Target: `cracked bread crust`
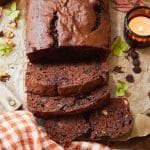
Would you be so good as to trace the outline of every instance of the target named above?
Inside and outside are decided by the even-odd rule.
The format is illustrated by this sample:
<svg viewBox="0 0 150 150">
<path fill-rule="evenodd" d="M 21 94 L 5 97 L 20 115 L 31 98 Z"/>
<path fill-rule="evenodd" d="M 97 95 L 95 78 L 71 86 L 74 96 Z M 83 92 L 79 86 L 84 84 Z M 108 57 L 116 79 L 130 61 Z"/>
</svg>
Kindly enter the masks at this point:
<svg viewBox="0 0 150 150">
<path fill-rule="evenodd" d="M 109 76 L 109 71 L 108 66 L 106 63 L 94 62 L 90 62 L 88 63 L 84 63 L 66 64 L 62 64 L 56 65 L 52 64 L 42 65 L 28 64 L 26 76 L 26 84 L 27 92 L 36 94 L 40 95 L 55 96 L 69 96 L 83 94 L 87 93 L 93 90 L 97 87 L 100 86 L 107 85 Z"/>
<path fill-rule="evenodd" d="M 59 116 L 66 115 L 77 114 L 85 112 L 102 106 L 108 103 L 110 95 L 110 89 L 107 87 L 109 86 L 105 86 L 101 88 L 99 88 L 85 96 L 86 95 L 82 95 L 71 97 L 60 97 L 58 96 L 56 97 L 42 96 L 31 94 L 28 93 L 27 99 L 27 103 L 29 111 L 30 111 L 37 116 L 43 118 L 50 118 L 54 116 Z"/>
<path fill-rule="evenodd" d="M 104 54 L 105 53 L 109 53 L 110 31 L 110 25 L 108 7 L 108 0 L 103 1 L 103 0 L 59 0 L 53 0 L 49 1 L 43 0 L 29 0 L 27 4 L 27 54 L 31 62 L 32 61 L 44 61 L 42 57 L 49 59 L 57 59 L 63 57 L 61 56 L 67 57 L 78 57 L 80 55 L 88 55 L 95 54 L 95 56 Z"/>
</svg>

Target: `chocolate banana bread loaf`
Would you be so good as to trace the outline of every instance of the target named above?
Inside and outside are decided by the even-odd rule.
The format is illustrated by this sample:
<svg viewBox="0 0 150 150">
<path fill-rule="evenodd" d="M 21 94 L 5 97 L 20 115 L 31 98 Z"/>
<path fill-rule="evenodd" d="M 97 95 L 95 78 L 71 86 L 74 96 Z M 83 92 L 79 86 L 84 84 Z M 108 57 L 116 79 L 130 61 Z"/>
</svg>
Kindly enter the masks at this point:
<svg viewBox="0 0 150 150">
<path fill-rule="evenodd" d="M 45 118 L 49 118 L 54 116 L 63 115 L 76 114 L 91 110 L 102 106 L 108 102 L 109 101 L 110 93 L 108 86 L 104 86 L 104 87 L 96 89 L 97 90 L 93 91 L 87 95 L 74 96 L 70 97 L 65 97 L 55 96 L 57 97 L 42 96 L 31 94 L 28 93 L 27 100 L 28 109 L 34 114 L 39 117 Z"/>
<path fill-rule="evenodd" d="M 77 95 L 90 92 L 94 90 L 97 86 L 102 86 L 107 84 L 109 75 L 109 71 L 108 66 L 106 63 L 94 62 L 88 62 L 90 63 L 86 63 L 66 64 L 58 64 L 56 65 L 52 64 L 42 65 L 32 64 L 28 64 L 26 76 L 26 84 L 27 92 L 32 93 L 39 95 L 57 96 L 68 96 Z"/>
<path fill-rule="evenodd" d="M 49 133 L 50 138 L 57 142 L 62 143 L 69 143 L 76 139 L 81 137 L 82 136 L 87 133 L 90 128 L 90 126 L 88 122 L 86 122 L 86 121 L 82 115 L 76 115 L 78 116 L 60 117 L 54 118 L 45 121 L 45 125 L 48 133 Z"/>
<path fill-rule="evenodd" d="M 89 121 L 91 126 L 91 132 L 90 139 L 94 140 L 98 139 L 113 138 L 117 138 L 122 137 L 122 136 L 127 134 L 132 129 L 133 121 L 133 117 L 130 111 L 129 104 L 128 100 L 124 98 L 119 98 L 121 99 L 112 99 L 108 105 L 103 108 L 103 110 L 98 110 L 91 113 L 89 117 Z"/>
<path fill-rule="evenodd" d="M 103 110 L 100 109 L 94 110 L 94 112 L 85 115 L 75 116 L 66 117 L 54 118 L 44 121 L 45 125 L 45 127 L 50 137 L 55 141 L 59 143 L 63 143 L 70 142 L 76 139 L 80 139 L 79 135 L 86 138 L 86 140 L 90 140 L 94 141 L 94 140 L 118 138 L 123 136 L 129 134 L 133 126 L 133 117 L 130 111 L 128 100 L 123 98 L 119 98 L 121 99 L 111 99 L 109 103 L 105 106 Z"/>
<path fill-rule="evenodd" d="M 108 7 L 109 3 L 109 0 L 48 0 L 28 0 L 27 5 L 27 55 L 31 62 L 38 62 L 58 60 L 65 59 L 69 59 L 71 60 L 81 58 L 81 59 L 91 57 L 95 58 L 96 57 L 100 57 L 105 58 L 109 53 L 110 31 L 110 26 L 109 11 Z"/>
</svg>

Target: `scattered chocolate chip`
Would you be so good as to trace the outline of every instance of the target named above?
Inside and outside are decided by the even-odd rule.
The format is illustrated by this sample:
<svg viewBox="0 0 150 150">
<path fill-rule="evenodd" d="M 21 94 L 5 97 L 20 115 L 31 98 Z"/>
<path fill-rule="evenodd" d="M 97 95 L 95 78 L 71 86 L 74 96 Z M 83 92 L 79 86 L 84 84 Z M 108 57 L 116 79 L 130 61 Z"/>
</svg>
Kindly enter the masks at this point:
<svg viewBox="0 0 150 150">
<path fill-rule="evenodd" d="M 141 73 L 142 69 L 139 67 L 134 67 L 133 69 L 134 73 L 138 74 Z"/>
<path fill-rule="evenodd" d="M 3 37 L 4 36 L 4 32 L 2 31 L 0 31 L 0 37 Z"/>
<path fill-rule="evenodd" d="M 136 66 L 140 66 L 140 60 L 136 58 L 137 59 L 133 59 L 133 65 Z"/>
<path fill-rule="evenodd" d="M 127 52 L 126 51 L 127 55 L 127 56 L 124 57 L 129 60 L 129 58 L 130 56 L 133 62 L 134 68 L 133 69 L 134 73 L 139 74 L 137 73 L 141 73 L 142 69 L 140 68 L 140 64 L 141 64 L 139 59 L 139 55 L 134 48 L 129 48 Z M 128 77 L 128 75 L 126 78 L 132 78 L 130 76 Z M 129 80 L 131 79 L 126 79 Z"/>
<path fill-rule="evenodd" d="M 150 92 L 148 92 L 148 95 L 150 99 Z"/>
<path fill-rule="evenodd" d="M 118 66 L 115 66 L 113 70 L 113 72 L 120 73 L 124 73 L 124 71 L 122 71 L 122 67 Z"/>
<path fill-rule="evenodd" d="M 132 59 L 136 59 L 139 58 L 139 54 L 135 51 L 132 51 L 131 53 L 131 57 Z"/>
<path fill-rule="evenodd" d="M 130 74 L 126 76 L 126 80 L 131 83 L 132 83 L 136 80 L 134 80 L 134 76 L 131 74 Z"/>
<path fill-rule="evenodd" d="M 150 113 L 147 113 L 147 116 L 150 117 Z"/>
</svg>

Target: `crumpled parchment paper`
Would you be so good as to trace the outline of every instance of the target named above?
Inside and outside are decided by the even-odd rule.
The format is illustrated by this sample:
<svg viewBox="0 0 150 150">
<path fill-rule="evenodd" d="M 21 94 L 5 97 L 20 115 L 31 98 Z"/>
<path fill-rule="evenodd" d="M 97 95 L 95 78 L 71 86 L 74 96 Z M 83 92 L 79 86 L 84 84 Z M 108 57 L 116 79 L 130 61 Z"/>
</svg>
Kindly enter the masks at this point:
<svg viewBox="0 0 150 150">
<path fill-rule="evenodd" d="M 110 69 L 110 79 L 109 84 L 112 90 L 111 92 L 111 96 L 115 98 L 115 87 L 118 80 L 119 80 L 123 81 L 127 83 L 129 87 L 128 92 L 126 96 L 130 102 L 130 106 L 131 110 L 134 115 L 135 119 L 134 127 L 130 136 L 119 139 L 122 140 L 126 140 L 135 137 L 145 136 L 149 134 L 150 134 L 150 116 L 149 118 L 147 114 L 150 112 L 150 98 L 148 94 L 150 91 L 150 48 L 146 48 L 148 49 L 143 49 L 136 51 L 139 53 L 140 57 L 142 71 L 140 74 L 136 74 L 132 71 L 133 67 L 131 58 L 129 60 L 124 57 L 128 54 L 124 54 L 120 57 L 114 56 L 112 53 L 108 59 L 108 61 Z M 113 5 L 111 2 L 110 6 L 110 10 L 112 29 L 112 41 L 117 36 L 122 36 L 123 39 L 123 30 L 125 13 L 122 13 L 117 11 L 113 9 Z M 133 83 L 128 83 L 125 78 L 128 74 L 132 74 L 134 76 L 135 82 Z M 121 66 L 124 73 L 115 73 L 112 71 L 115 66 Z"/>
<path fill-rule="evenodd" d="M 21 11 L 21 15 L 19 20 L 17 22 L 18 26 L 17 28 L 13 30 L 14 29 L 9 28 L 9 23 L 10 21 L 7 16 L 6 18 L 4 11 L 2 16 L 0 19 L 0 30 L 9 30 L 13 31 L 14 35 L 15 35 L 13 39 L 12 40 L 16 45 L 14 49 L 10 54 L 8 57 L 6 57 L 0 56 L 0 71 L 3 71 L 8 73 L 11 77 L 6 83 L 1 83 L 5 85 L 20 101 L 22 104 L 25 100 L 24 87 L 24 76 L 26 63 L 25 50 L 26 52 L 25 45 L 25 23 L 25 14 L 26 2 L 21 0 L 18 0 L 17 3 L 18 6 Z M 5 111 L 5 109 L 1 103 L 0 105 L 0 109 L 1 111 Z M 2 91 L 0 91 L 0 92 L 4 92 Z"/>
<path fill-rule="evenodd" d="M 108 60 L 110 67 L 110 81 L 109 83 L 112 90 L 111 96 L 114 97 L 116 81 L 120 80 L 126 82 L 125 78 L 127 74 L 133 74 L 135 79 L 135 83 L 127 83 L 129 87 L 127 98 L 129 99 L 131 110 L 135 117 L 135 121 L 133 129 L 131 135 L 117 140 L 126 140 L 134 137 L 138 137 L 145 136 L 150 134 L 150 119 L 147 115 L 150 111 L 150 98 L 147 93 L 150 92 L 150 47 L 149 49 L 139 50 L 140 57 L 142 70 L 142 74 L 134 74 L 132 70 L 133 65 L 131 60 L 124 59 L 125 53 L 120 57 L 116 57 L 111 54 Z M 18 29 L 14 30 L 15 36 L 14 41 L 16 44 L 15 50 L 7 57 L 0 57 L 0 71 L 4 71 L 8 72 L 11 76 L 10 80 L 5 83 L 6 87 L 20 100 L 20 102 L 24 104 L 24 108 L 26 108 L 26 97 L 24 83 L 24 76 L 26 68 L 27 60 L 25 54 L 26 49 L 25 48 L 25 24 L 26 26 L 25 13 L 26 9 L 25 5 L 25 1 L 21 0 L 18 4 L 21 11 L 21 17 L 18 22 Z M 110 4 L 110 9 L 112 29 L 112 39 L 117 36 L 123 36 L 123 26 L 124 18 L 125 14 L 117 11 L 113 9 L 113 3 Z M 8 22 L 7 18 L 2 17 L 0 24 L 0 29 L 7 29 Z M 122 66 L 125 73 L 121 74 L 112 72 L 112 71 L 115 66 Z M 5 111 L 2 104 L 0 104 L 0 111 Z"/>
</svg>

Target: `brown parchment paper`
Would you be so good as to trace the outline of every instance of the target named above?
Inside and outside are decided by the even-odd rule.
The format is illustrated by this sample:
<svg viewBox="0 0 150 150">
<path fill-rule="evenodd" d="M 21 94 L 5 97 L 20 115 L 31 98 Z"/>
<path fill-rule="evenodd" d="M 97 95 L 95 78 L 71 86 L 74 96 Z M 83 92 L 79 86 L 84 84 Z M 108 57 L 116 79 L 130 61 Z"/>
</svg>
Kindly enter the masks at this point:
<svg viewBox="0 0 150 150">
<path fill-rule="evenodd" d="M 147 92 L 150 92 L 150 49 L 146 49 L 142 50 L 139 50 L 140 57 L 142 69 L 142 74 L 134 74 L 132 69 L 132 61 L 125 59 L 125 53 L 120 57 L 116 57 L 111 54 L 108 60 L 110 67 L 110 79 L 109 84 L 112 90 L 111 95 L 113 97 L 115 97 L 115 85 L 118 80 L 125 81 L 126 74 L 133 74 L 135 78 L 135 83 L 127 83 L 129 87 L 127 98 L 129 99 L 131 111 L 133 112 L 135 119 L 134 126 L 131 135 L 127 135 L 129 136 L 117 140 L 126 140 L 134 137 L 138 137 L 145 136 L 150 134 L 150 119 L 147 115 L 150 111 L 150 99 Z M 20 0 L 18 4 L 21 11 L 21 17 L 18 22 L 18 28 L 14 32 L 16 37 L 12 40 L 17 44 L 14 51 L 7 57 L 0 57 L 0 71 L 6 71 L 11 75 L 11 79 L 7 82 L 5 84 L 8 89 L 13 92 L 13 93 L 24 105 L 25 110 L 26 108 L 26 97 L 24 83 L 24 76 L 26 68 L 27 60 L 25 54 L 25 35 L 26 19 L 25 21 L 26 1 Z M 113 9 L 114 5 L 110 2 L 110 9 L 112 29 L 112 39 L 118 35 L 123 37 L 123 26 L 124 18 L 125 14 L 117 11 Z M 6 17 L 2 17 L 0 24 L 0 29 L 8 29 L 8 21 Z M 121 74 L 113 73 L 112 71 L 115 66 L 122 66 L 125 73 Z M 0 104 L 0 111 L 5 111 L 2 104 Z"/>
<path fill-rule="evenodd" d="M 127 83 L 129 88 L 128 92 L 126 96 L 129 100 L 131 110 L 134 115 L 135 119 L 134 127 L 130 136 L 119 139 L 120 140 L 126 140 L 135 137 L 145 136 L 149 134 L 150 134 L 150 116 L 149 118 L 147 114 L 150 112 L 150 97 L 148 96 L 148 92 L 150 92 L 150 48 L 146 48 L 148 49 L 137 50 L 140 55 L 140 59 L 141 63 L 142 73 L 138 74 L 134 74 L 132 70 L 133 67 L 131 58 L 130 60 L 129 60 L 124 57 L 128 54 L 124 54 L 120 57 L 116 57 L 112 53 L 108 59 L 108 61 L 110 69 L 110 77 L 109 84 L 112 90 L 111 92 L 111 96 L 115 98 L 115 86 L 118 80 L 119 80 L 123 81 Z M 117 36 L 122 36 L 123 39 L 123 30 L 125 13 L 122 13 L 115 10 L 114 7 L 113 3 L 111 1 L 110 6 L 111 23 L 112 27 L 112 40 Z M 128 83 L 125 78 L 127 74 L 133 74 L 135 79 L 135 83 Z M 124 69 L 121 69 L 125 72 L 121 74 L 112 72 L 112 71 L 115 66 L 120 66 Z"/>
</svg>

